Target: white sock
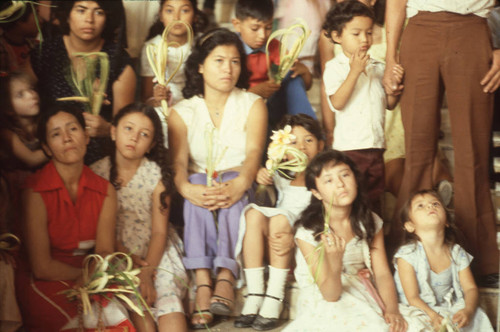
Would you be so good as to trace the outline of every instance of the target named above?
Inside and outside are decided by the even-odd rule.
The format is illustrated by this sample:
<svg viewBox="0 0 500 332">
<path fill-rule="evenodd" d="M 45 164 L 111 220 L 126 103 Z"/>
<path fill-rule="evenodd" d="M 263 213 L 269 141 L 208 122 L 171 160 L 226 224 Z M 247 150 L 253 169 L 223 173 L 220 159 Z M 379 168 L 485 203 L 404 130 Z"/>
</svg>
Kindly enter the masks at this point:
<svg viewBox="0 0 500 332">
<path fill-rule="evenodd" d="M 283 302 L 276 299 L 284 300 L 285 286 L 289 270 L 290 269 L 280 269 L 269 266 L 269 277 L 266 294 L 267 295 L 265 299 L 258 314 L 266 318 L 279 318 L 282 308 Z"/>
<path fill-rule="evenodd" d="M 243 269 L 246 277 L 247 288 L 248 294 L 264 294 L 264 267 L 258 267 L 257 268 L 253 268 Z M 245 301 L 244 306 L 241 312 L 242 315 L 250 315 L 258 313 L 263 301 L 264 297 L 262 296 L 248 296 Z"/>
</svg>

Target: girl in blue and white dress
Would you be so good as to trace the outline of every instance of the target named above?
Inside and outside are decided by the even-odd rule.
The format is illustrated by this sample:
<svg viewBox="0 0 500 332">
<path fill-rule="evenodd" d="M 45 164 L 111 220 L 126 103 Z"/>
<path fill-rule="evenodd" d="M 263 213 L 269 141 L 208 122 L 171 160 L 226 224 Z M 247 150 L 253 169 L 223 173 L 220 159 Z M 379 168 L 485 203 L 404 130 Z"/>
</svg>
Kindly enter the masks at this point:
<svg viewBox="0 0 500 332">
<path fill-rule="evenodd" d="M 282 306 L 285 285 L 288 274 L 293 253 L 293 226 L 303 209 L 309 204 L 311 195 L 305 186 L 304 172 L 297 174 L 293 180 L 286 179 L 279 175 L 269 176 L 269 171 L 265 168 L 261 168 L 257 175 L 257 182 L 261 185 L 274 185 L 278 191 L 278 199 L 275 207 L 262 207 L 255 204 L 248 204 L 241 214 L 238 242 L 236 249 L 236 257 L 242 255 L 248 293 L 241 315 L 235 322 L 235 327 L 247 327 L 254 326 L 258 329 L 271 329 L 277 325 Z M 309 161 L 324 147 L 324 136 L 319 123 L 310 116 L 303 114 L 296 115 L 286 115 L 278 126 L 278 129 L 283 129 L 287 126 L 291 127 L 292 140 L 291 144 L 307 155 Z M 266 256 L 269 261 L 269 278 L 266 291 L 264 281 L 264 260 Z"/>
<path fill-rule="evenodd" d="M 131 253 L 135 268 L 142 268 L 140 274 L 140 292 L 154 313 L 154 318 L 147 313 L 143 318 L 131 311 L 131 318 L 138 331 L 144 332 L 187 331 L 187 324 L 185 316 L 184 299 L 187 293 L 188 278 L 182 262 L 182 243 L 175 230 L 169 223 L 170 194 L 173 190 L 173 175 L 168 165 L 167 152 L 164 146 L 160 120 L 153 107 L 139 103 L 131 104 L 120 110 L 113 120 L 111 130 L 111 137 L 115 143 L 113 154 L 94 163 L 91 167 L 95 173 L 107 179 L 117 188 L 118 210 L 116 226 L 117 250 L 126 253 Z"/>
<path fill-rule="evenodd" d="M 470 267 L 472 257 L 461 246 L 456 243 L 457 229 L 444 206 L 440 197 L 436 192 L 429 190 L 423 190 L 413 194 L 403 208 L 401 214 L 401 220 L 405 230 L 406 244 L 400 247 L 395 256 L 394 261 L 396 269 L 395 278 L 400 301 L 419 309 L 413 311 L 413 315 L 428 325 L 430 329 L 439 329 L 445 317 L 461 331 L 493 331 L 490 321 L 484 311 L 478 307 L 478 289 L 475 283 Z"/>
</svg>

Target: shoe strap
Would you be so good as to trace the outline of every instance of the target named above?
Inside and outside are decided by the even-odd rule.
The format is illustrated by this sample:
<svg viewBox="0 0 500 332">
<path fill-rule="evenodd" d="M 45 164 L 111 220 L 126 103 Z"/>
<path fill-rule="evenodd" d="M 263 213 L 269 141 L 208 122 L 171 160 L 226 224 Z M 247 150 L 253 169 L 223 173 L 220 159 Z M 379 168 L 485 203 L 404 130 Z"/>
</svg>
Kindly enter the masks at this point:
<svg viewBox="0 0 500 332">
<path fill-rule="evenodd" d="M 217 278 L 216 283 L 222 282 L 226 282 L 230 284 L 232 288 L 233 287 L 234 288 L 233 282 L 227 279 L 218 279 Z"/>
<path fill-rule="evenodd" d="M 284 298 L 279 298 L 271 295 L 265 294 L 264 296 L 277 301 L 283 303 L 284 303 Z"/>
<path fill-rule="evenodd" d="M 211 285 L 207 284 L 201 284 L 196 286 L 198 291 L 199 288 L 206 287 L 210 289 L 214 289 L 213 288 Z"/>
<path fill-rule="evenodd" d="M 263 297 L 267 296 L 265 294 L 257 293 L 249 293 L 246 295 L 243 296 L 246 298 L 250 296 Z"/>
</svg>

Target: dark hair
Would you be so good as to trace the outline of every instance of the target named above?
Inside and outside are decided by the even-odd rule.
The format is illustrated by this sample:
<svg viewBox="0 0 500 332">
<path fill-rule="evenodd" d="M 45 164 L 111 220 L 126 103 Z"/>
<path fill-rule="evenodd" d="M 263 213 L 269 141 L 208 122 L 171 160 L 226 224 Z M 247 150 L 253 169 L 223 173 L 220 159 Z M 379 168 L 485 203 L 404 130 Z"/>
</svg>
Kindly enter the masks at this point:
<svg viewBox="0 0 500 332">
<path fill-rule="evenodd" d="M 385 16 L 386 0 L 377 0 L 374 5 L 373 8 L 374 13 L 375 17 L 375 23 L 380 26 L 383 26 L 385 21 Z"/>
<path fill-rule="evenodd" d="M 206 15 L 197 7 L 196 0 L 189 0 L 191 4 L 194 11 L 192 26 L 193 31 L 195 35 L 199 32 L 203 32 L 206 28 L 208 24 L 208 19 Z M 158 35 L 162 34 L 165 28 L 164 24 L 160 19 L 164 4 L 170 0 L 160 0 L 160 7 L 158 16 L 156 20 L 150 28 L 146 41 Z"/>
<path fill-rule="evenodd" d="M 320 124 L 317 120 L 306 114 L 300 113 L 294 115 L 286 114 L 277 125 L 277 129 L 283 129 L 286 125 L 290 125 L 293 129 L 294 126 L 300 126 L 315 136 L 318 141 L 325 141 L 325 136 Z"/>
<path fill-rule="evenodd" d="M 236 17 L 240 20 L 244 20 L 248 18 L 252 18 L 256 19 L 260 21 L 268 21 L 272 19 L 274 14 L 274 6 L 272 0 L 237 0 L 235 7 L 235 13 Z"/>
<path fill-rule="evenodd" d="M 445 206 L 440 195 L 436 191 L 429 189 L 424 189 L 412 193 L 407 201 L 403 206 L 400 211 L 400 219 L 401 225 L 404 230 L 404 235 L 403 244 L 414 243 L 420 240 L 418 236 L 414 233 L 408 232 L 404 226 L 406 222 L 411 220 L 410 215 L 411 210 L 411 206 L 413 202 L 416 197 L 426 195 L 430 195 L 438 200 L 443 207 L 445 211 L 446 216 L 446 220 L 448 225 L 445 229 L 445 237 L 444 242 L 450 247 L 456 243 L 462 243 L 463 241 L 460 231 L 457 228 L 449 210 Z"/>
<path fill-rule="evenodd" d="M 30 141 L 35 138 L 33 134 L 25 130 L 21 124 L 18 116 L 13 107 L 11 96 L 11 86 L 13 81 L 20 80 L 27 82 L 33 86 L 34 86 L 34 80 L 28 73 L 21 71 L 15 71 L 0 77 L 0 128 L 12 131 L 19 136 L 22 140 Z"/>
<path fill-rule="evenodd" d="M 86 0 L 83 1 L 92 1 L 97 3 L 104 11 L 106 15 L 106 19 L 104 29 L 102 33 L 102 38 L 109 41 L 121 41 L 121 38 L 117 36 L 117 33 L 122 33 L 124 29 L 123 30 L 125 19 L 123 5 L 121 1 Z M 75 3 L 79 1 L 71 0 L 58 0 L 51 3 L 56 6 L 55 10 L 55 14 L 59 22 L 62 35 L 68 35 L 70 31 L 68 20 Z"/>
<path fill-rule="evenodd" d="M 193 48 L 192 52 L 186 61 L 185 71 L 186 77 L 186 84 L 182 91 L 185 99 L 190 98 L 195 95 L 204 96 L 204 82 L 202 74 L 199 73 L 199 66 L 203 64 L 208 55 L 218 46 L 225 45 L 234 45 L 237 49 L 240 56 L 241 70 L 236 86 L 236 87 L 244 89 L 248 88 L 249 73 L 246 64 L 246 54 L 244 50 L 243 45 L 238 35 L 225 28 L 218 28 L 207 32 L 198 38 Z"/>
<path fill-rule="evenodd" d="M 371 211 L 368 206 L 363 186 L 362 175 L 359 171 L 355 163 L 346 155 L 339 151 L 330 149 L 319 153 L 312 159 L 306 169 L 305 179 L 307 190 L 313 189 L 317 190 L 316 181 L 325 167 L 331 167 L 343 163 L 347 165 L 353 172 L 357 186 L 357 195 L 352 204 L 350 219 L 350 224 L 353 231 L 356 236 L 362 239 L 366 239 L 370 245 L 375 235 L 375 222 Z M 323 202 L 312 195 L 310 204 L 302 213 L 294 227 L 296 231 L 301 226 L 307 229 L 312 230 L 317 240 L 324 229 L 324 209 Z"/>
<path fill-rule="evenodd" d="M 12 14 L 6 22 L 0 22 L 0 25 L 3 30 L 6 31 L 12 30 L 16 25 L 17 23 L 22 22 L 27 22 L 29 18 L 33 13 L 31 5 L 25 3 L 25 8 L 21 7 Z M 4 1 L 0 6 L 0 10 L 5 10 L 14 4 L 12 1 Z M 10 21 L 8 20 L 19 16 L 16 20 Z M 38 0 L 34 0 L 35 6 Z M 22 9 L 25 11 L 21 14 Z"/>
<path fill-rule="evenodd" d="M 67 113 L 75 117 L 77 121 L 83 130 L 85 129 L 85 122 L 82 111 L 74 106 L 67 102 L 55 102 L 47 107 L 41 114 L 40 121 L 37 128 L 37 137 L 41 143 L 47 144 L 47 124 L 52 117 L 61 112 Z"/>
<path fill-rule="evenodd" d="M 155 162 L 161 168 L 161 180 L 165 188 L 165 189 L 160 195 L 161 206 L 163 210 L 168 207 L 166 201 L 167 196 L 173 192 L 173 174 L 170 165 L 168 152 L 164 145 L 164 138 L 161 121 L 155 109 L 154 108 L 143 103 L 137 102 L 128 105 L 122 108 L 114 117 L 112 123 L 113 126 L 117 127 L 121 119 L 128 114 L 137 113 L 141 113 L 150 119 L 154 128 L 153 146 L 145 156 L 148 160 Z M 116 156 L 116 144 L 112 145 L 110 157 L 111 165 L 109 178 L 116 190 L 119 190 L 121 186 L 117 179 Z"/>
<path fill-rule="evenodd" d="M 322 27 L 325 32 L 325 36 L 331 40 L 331 32 L 336 31 L 340 36 L 346 24 L 346 23 L 350 22 L 353 18 L 361 16 L 370 18 L 375 22 L 375 15 L 372 9 L 360 2 L 356 0 L 349 0 L 342 2 L 335 5 L 328 11 L 325 21 Z"/>
</svg>

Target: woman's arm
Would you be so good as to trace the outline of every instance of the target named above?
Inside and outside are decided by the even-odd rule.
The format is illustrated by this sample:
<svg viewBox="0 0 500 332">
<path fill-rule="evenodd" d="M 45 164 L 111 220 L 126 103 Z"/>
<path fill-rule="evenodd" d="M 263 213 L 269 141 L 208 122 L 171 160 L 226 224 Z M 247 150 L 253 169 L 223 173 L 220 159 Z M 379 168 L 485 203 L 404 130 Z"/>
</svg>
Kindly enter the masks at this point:
<svg viewBox="0 0 500 332">
<path fill-rule="evenodd" d="M 154 77 L 146 77 L 142 76 L 141 79 L 141 100 L 146 103 L 149 103 L 149 101 L 153 96 L 153 89 L 154 85 L 153 81 Z"/>
<path fill-rule="evenodd" d="M 386 321 L 390 326 L 390 332 L 401 331 L 406 331 L 407 327 L 407 322 L 404 320 L 399 311 L 397 294 L 393 277 L 388 264 L 384 243 L 383 234 L 383 230 L 379 230 L 375 236 L 371 245 L 370 253 L 371 257 L 372 265 L 376 287 L 385 305 L 386 309 L 384 316 Z"/>
<path fill-rule="evenodd" d="M 478 297 L 479 297 L 477 285 L 475 283 L 470 267 L 466 267 L 466 268 L 460 271 L 459 276 L 460 284 L 464 294 L 465 303 L 465 307 L 461 310 L 456 313 L 453 317 L 453 322 L 456 323 L 458 328 L 461 328 L 465 326 L 468 326 L 472 319 L 478 306 Z"/>
<path fill-rule="evenodd" d="M 25 243 L 27 247 L 31 269 L 36 279 L 52 281 L 65 280 L 75 280 L 81 276 L 82 272 L 81 268 L 76 268 L 56 260 L 52 259 L 50 251 L 50 241 L 48 232 L 47 215 L 45 205 L 40 194 L 28 189 L 23 194 L 23 202 L 24 212 L 23 225 L 25 237 Z"/>
<path fill-rule="evenodd" d="M 245 152 L 246 156 L 238 175 L 236 178 L 221 184 L 221 196 L 217 206 L 226 208 L 232 206 L 235 202 L 239 201 L 245 192 L 249 189 L 256 177 L 260 164 L 266 138 L 267 118 L 267 109 L 263 100 L 259 98 L 254 103 L 250 109 L 246 124 L 246 131 L 247 129 Z"/>
<path fill-rule="evenodd" d="M 341 276 L 343 260 L 342 260 L 345 247 L 345 242 L 340 237 L 336 236 L 340 248 L 335 247 L 327 253 L 327 248 L 329 248 L 325 235 L 322 235 L 322 242 L 324 253 L 324 255 L 321 259 L 320 251 L 316 249 L 313 245 L 299 239 L 297 241 L 297 245 L 305 259 L 310 269 L 310 271 L 317 284 L 324 299 L 329 302 L 337 302 L 343 292 L 342 287 Z M 329 234 L 330 239 L 332 239 L 334 235 L 333 234 Z"/>
<path fill-rule="evenodd" d="M 217 209 L 215 196 L 205 185 L 197 184 L 191 184 L 188 179 L 188 171 L 189 149 L 187 138 L 187 129 L 182 119 L 173 108 L 169 117 L 168 129 L 169 149 L 173 163 L 174 174 L 174 182 L 177 189 L 182 196 L 193 204 L 211 210 Z"/>
<path fill-rule="evenodd" d="M 127 65 L 121 74 L 118 78 L 113 84 L 112 88 L 113 96 L 113 116 L 116 115 L 119 110 L 130 103 L 134 102 L 136 85 L 136 76 L 134 71 L 130 65 Z"/>
<path fill-rule="evenodd" d="M 2 132 L 2 136 L 9 146 L 9 148 L 13 155 L 27 166 L 30 168 L 33 168 L 41 165 L 48 161 L 47 157 L 44 153 L 42 149 L 38 149 L 34 151 L 30 150 L 21 140 L 18 135 L 13 132 L 9 130 L 5 130 Z"/>
<path fill-rule="evenodd" d="M 95 252 L 104 257 L 114 252 L 115 250 L 115 228 L 117 209 L 117 201 L 116 192 L 113 186 L 109 182 L 108 187 L 107 196 L 104 201 L 101 210 L 98 221 L 96 237 L 96 245 Z"/>
</svg>

